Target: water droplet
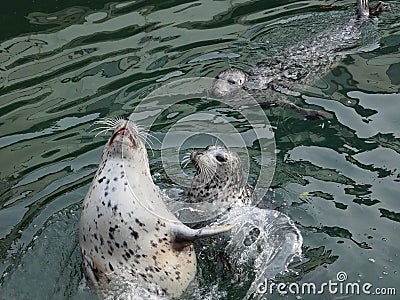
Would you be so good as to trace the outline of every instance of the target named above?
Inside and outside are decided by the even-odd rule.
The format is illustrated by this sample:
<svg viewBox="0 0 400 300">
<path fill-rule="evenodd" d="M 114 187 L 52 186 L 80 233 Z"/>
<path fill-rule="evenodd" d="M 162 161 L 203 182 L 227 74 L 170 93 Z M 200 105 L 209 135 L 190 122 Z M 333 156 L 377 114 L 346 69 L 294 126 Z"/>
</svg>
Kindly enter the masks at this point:
<svg viewBox="0 0 400 300">
<path fill-rule="evenodd" d="M 375 263 L 375 259 L 371 258 L 367 259 L 371 262 Z"/>
</svg>

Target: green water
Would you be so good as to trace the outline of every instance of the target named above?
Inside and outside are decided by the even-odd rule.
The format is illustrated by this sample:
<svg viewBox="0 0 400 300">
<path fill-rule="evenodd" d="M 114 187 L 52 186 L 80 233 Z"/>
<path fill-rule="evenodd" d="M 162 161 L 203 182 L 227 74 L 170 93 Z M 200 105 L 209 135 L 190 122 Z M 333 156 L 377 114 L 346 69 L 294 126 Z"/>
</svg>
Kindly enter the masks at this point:
<svg viewBox="0 0 400 300">
<path fill-rule="evenodd" d="M 100 117 L 129 116 L 140 100 L 160 86 L 178 79 L 202 76 L 212 77 L 229 66 L 245 67 L 317 34 L 330 26 L 343 22 L 354 10 L 354 1 L 337 1 L 332 9 L 325 9 L 323 1 L 168 1 L 161 2 L 135 1 L 118 3 L 94 1 L 20 1 L 3 3 L 0 17 L 0 299 L 91 299 L 94 295 L 81 285 L 82 271 L 77 236 L 77 228 L 80 206 L 96 170 L 107 136 L 90 133 L 94 121 Z M 265 109 L 275 133 L 277 163 L 272 185 L 278 209 L 289 215 L 301 230 L 304 240 L 302 259 L 293 262 L 288 273 L 276 278 L 276 282 L 323 283 L 336 279 L 338 272 L 346 272 L 349 282 L 371 283 L 373 287 L 396 287 L 399 295 L 400 209 L 398 194 L 400 175 L 400 50 L 400 4 L 391 0 L 392 10 L 367 27 L 359 44 L 348 51 L 340 62 L 325 72 L 300 96 L 289 99 L 304 107 L 321 109 L 331 113 L 333 119 L 305 120 L 295 113 L 278 108 Z M 200 288 L 187 297 L 209 297 L 213 299 L 241 299 L 246 292 L 239 284 L 235 289 L 237 296 L 229 292 L 229 278 L 221 278 L 212 270 L 207 252 L 201 251 L 198 259 L 203 276 L 199 280 Z M 149 160 L 158 185 L 167 190 L 176 187 L 165 174 L 156 148 Z M 171 121 L 196 111 L 212 109 L 211 105 L 183 105 Z M 344 295 L 326 293 L 321 296 L 302 295 L 303 299 L 340 298 Z M 163 132 L 163 124 L 152 129 L 155 134 Z M 171 117 L 166 114 L 158 122 L 170 122 Z M 351 295 L 350 299 L 365 299 L 365 295 Z M 267 299 L 281 298 L 277 293 Z"/>
</svg>

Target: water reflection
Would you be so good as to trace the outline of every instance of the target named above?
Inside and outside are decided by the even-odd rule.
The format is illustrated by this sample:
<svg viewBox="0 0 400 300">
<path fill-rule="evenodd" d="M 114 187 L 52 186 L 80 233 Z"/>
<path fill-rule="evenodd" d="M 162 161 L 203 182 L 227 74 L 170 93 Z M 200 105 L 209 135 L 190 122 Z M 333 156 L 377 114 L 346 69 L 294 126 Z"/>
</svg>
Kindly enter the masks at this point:
<svg viewBox="0 0 400 300">
<path fill-rule="evenodd" d="M 80 258 L 73 238 L 80 204 L 96 169 L 106 137 L 94 137 L 89 131 L 94 120 L 100 117 L 130 114 L 140 100 L 162 84 L 186 77 L 214 75 L 230 66 L 247 67 L 339 22 L 353 11 L 353 1 L 346 1 L 328 12 L 312 1 L 268 3 L 262 1 L 189 3 L 185 1 L 154 3 L 147 1 L 103 4 L 98 1 L 85 7 L 69 7 L 68 3 L 56 11 L 49 5 L 50 14 L 29 5 L 11 22 L 4 24 L 3 28 L 13 28 L 14 36 L 0 43 L 0 297 L 7 299 L 54 298 L 60 299 L 89 297 L 89 291 L 78 288 L 81 275 Z M 387 286 L 396 286 L 399 279 L 397 259 L 400 245 L 394 237 L 400 223 L 398 202 L 399 160 L 399 71 L 400 9 L 397 2 L 391 1 L 392 11 L 373 24 L 353 53 L 347 55 L 312 86 L 307 86 L 301 96 L 289 98 L 302 107 L 323 109 L 333 115 L 332 119 L 306 121 L 279 108 L 270 108 L 267 113 L 275 131 L 278 161 L 273 184 L 278 210 L 290 215 L 304 236 L 303 260 L 292 263 L 293 273 L 282 274 L 277 280 L 304 280 L 310 277 L 334 279 L 338 270 L 346 270 L 353 280 L 360 278 L 378 285 L 382 276 Z M 206 271 L 214 256 L 200 258 L 199 289 L 195 289 L 190 296 L 209 294 L 221 299 L 225 298 L 224 277 L 217 286 L 207 278 L 207 274 L 217 281 L 215 270 Z M 213 109 L 211 104 L 190 102 L 176 118 L 198 111 Z M 150 162 L 152 170 L 163 173 L 159 153 L 156 148 Z M 174 120 L 166 117 L 152 129 L 161 135 L 164 124 Z M 166 189 L 170 182 L 161 176 L 157 183 Z M 239 285 L 237 290 L 243 297 L 246 293 Z M 20 27 L 25 16 L 30 24 Z M 250 153 L 258 151 L 250 147 Z"/>
</svg>

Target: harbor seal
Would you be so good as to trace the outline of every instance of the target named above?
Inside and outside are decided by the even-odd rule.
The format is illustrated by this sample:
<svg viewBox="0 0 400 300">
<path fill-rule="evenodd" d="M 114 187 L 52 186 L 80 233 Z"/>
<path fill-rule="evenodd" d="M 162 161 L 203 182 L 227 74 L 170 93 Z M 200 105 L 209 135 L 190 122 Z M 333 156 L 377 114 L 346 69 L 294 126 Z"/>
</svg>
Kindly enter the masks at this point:
<svg viewBox="0 0 400 300">
<path fill-rule="evenodd" d="M 324 112 L 312 109 L 305 109 L 289 101 L 281 92 L 285 92 L 290 94 L 289 89 L 284 90 L 278 86 L 272 84 L 264 89 L 262 87 L 264 81 L 272 81 L 271 78 L 256 77 L 249 73 L 237 68 L 229 68 L 219 73 L 215 78 L 209 90 L 210 95 L 213 97 L 233 100 L 232 104 L 237 103 L 243 104 L 246 103 L 246 94 L 237 92 L 242 89 L 257 97 L 257 98 L 261 107 L 268 107 L 273 105 L 277 105 L 296 112 L 308 118 L 327 117 L 328 115 Z M 252 85 L 251 81 L 259 81 L 257 89 Z M 238 102 L 237 96 L 240 98 Z"/>
<path fill-rule="evenodd" d="M 242 167 L 240 157 L 236 152 L 232 151 L 225 147 L 215 145 L 211 145 L 200 151 L 195 151 L 190 154 L 190 159 L 196 169 L 196 174 L 194 175 L 188 195 L 190 202 L 207 202 L 214 203 L 216 208 L 223 209 L 228 209 L 233 206 L 239 206 L 246 205 L 251 203 L 251 195 L 254 189 L 244 181 Z"/>
<path fill-rule="evenodd" d="M 328 70 L 344 54 L 340 51 L 353 46 L 360 40 L 362 26 L 370 16 L 376 16 L 389 9 L 380 2 L 370 10 L 368 0 L 357 0 L 357 14 L 342 25 L 330 29 L 312 38 L 287 49 L 283 52 L 259 62 L 247 71 L 236 68 L 229 68 L 219 73 L 215 78 L 209 90 L 209 96 L 231 100 L 232 104 L 246 105 L 248 101 L 238 91 L 243 90 L 255 97 L 262 107 L 277 105 L 292 110 L 308 118 L 322 118 L 329 117 L 328 112 L 303 108 L 288 100 L 288 96 L 300 96 L 300 91 L 306 86 L 311 84 Z"/>
<path fill-rule="evenodd" d="M 213 202 L 216 208 L 220 208 L 222 203 L 229 207 L 218 215 L 216 222 L 224 223 L 228 220 L 234 221 L 236 225 L 230 233 L 222 239 L 214 239 L 212 248 L 221 260 L 209 262 L 233 277 L 239 279 L 241 288 L 250 282 L 249 288 L 244 299 L 252 299 L 257 293 L 257 287 L 263 284 L 264 280 L 273 278 L 278 274 L 285 271 L 294 256 L 301 256 L 301 250 L 303 241 L 301 233 L 289 217 L 282 213 L 275 210 L 261 208 L 255 203 L 257 191 L 245 182 L 242 172 L 242 168 L 239 155 L 234 151 L 222 146 L 213 145 L 199 151 L 192 152 L 190 158 L 196 169 L 196 173 L 192 181 L 192 185 L 188 194 L 192 201 Z M 231 284 L 238 285 L 233 278 Z M 230 288 L 235 289 L 237 285 Z"/>
<path fill-rule="evenodd" d="M 138 128 L 132 121 L 121 120 L 109 121 L 104 122 L 113 128 L 113 134 L 105 146 L 99 167 L 83 203 L 79 227 L 79 241 L 83 258 L 85 276 L 89 284 L 101 298 L 117 298 L 115 291 L 126 290 L 127 296 L 131 291 L 127 288 L 133 283 L 151 292 L 168 297 L 179 297 L 196 275 L 196 257 L 192 243 L 197 239 L 228 231 L 235 225 L 222 225 L 194 230 L 184 225 L 169 211 L 159 190 L 152 180 L 149 167 L 146 149 L 139 138 L 140 134 Z"/>
</svg>

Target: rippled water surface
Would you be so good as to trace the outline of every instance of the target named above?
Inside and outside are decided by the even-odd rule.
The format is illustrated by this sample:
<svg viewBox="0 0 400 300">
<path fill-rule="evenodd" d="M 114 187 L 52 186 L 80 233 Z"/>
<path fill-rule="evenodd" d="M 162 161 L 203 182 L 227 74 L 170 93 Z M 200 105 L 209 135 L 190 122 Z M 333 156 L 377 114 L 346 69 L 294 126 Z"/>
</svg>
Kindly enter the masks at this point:
<svg viewBox="0 0 400 300">
<path fill-rule="evenodd" d="M 2 4 L 0 36 L 0 299 L 90 299 L 94 297 L 81 283 L 82 273 L 77 234 L 80 206 L 96 170 L 107 136 L 90 133 L 94 121 L 102 117 L 129 116 L 141 99 L 160 86 L 178 79 L 202 76 L 212 77 L 229 66 L 245 68 L 348 19 L 354 10 L 354 1 L 336 1 L 332 7 L 323 1 L 144 1 L 114 2 L 90 0 L 84 1 L 12 1 Z M 316 69 L 317 81 L 302 89 L 302 94 L 289 99 L 304 107 L 324 110 L 332 115 L 330 119 L 307 120 L 293 112 L 274 107 L 265 110 L 276 135 L 277 164 L 272 184 L 274 206 L 296 222 L 303 236 L 303 256 L 291 264 L 288 272 L 275 278 L 275 282 L 324 283 L 336 279 L 338 272 L 346 272 L 348 282 L 371 283 L 373 287 L 397 287 L 399 294 L 400 216 L 399 194 L 400 166 L 400 22 L 398 1 L 389 1 L 393 10 L 366 25 L 358 45 L 346 50 L 340 62 L 320 74 Z M 200 286 L 188 298 L 208 296 L 213 299 L 241 299 L 246 293 L 246 285 L 241 285 L 240 280 L 222 276 L 210 264 L 213 256 L 202 248 L 199 252 Z M 180 107 L 172 114 L 162 114 L 152 132 L 162 136 L 164 127 L 191 113 L 212 108 L 197 103 Z M 177 187 L 166 177 L 156 144 L 153 155 L 149 151 L 151 169 L 157 183 L 166 191 Z M 336 298 L 344 295 L 324 293 L 324 299 Z M 232 282 L 237 282 L 235 293 L 228 293 Z M 275 294 L 268 299 L 280 298 Z"/>
</svg>

